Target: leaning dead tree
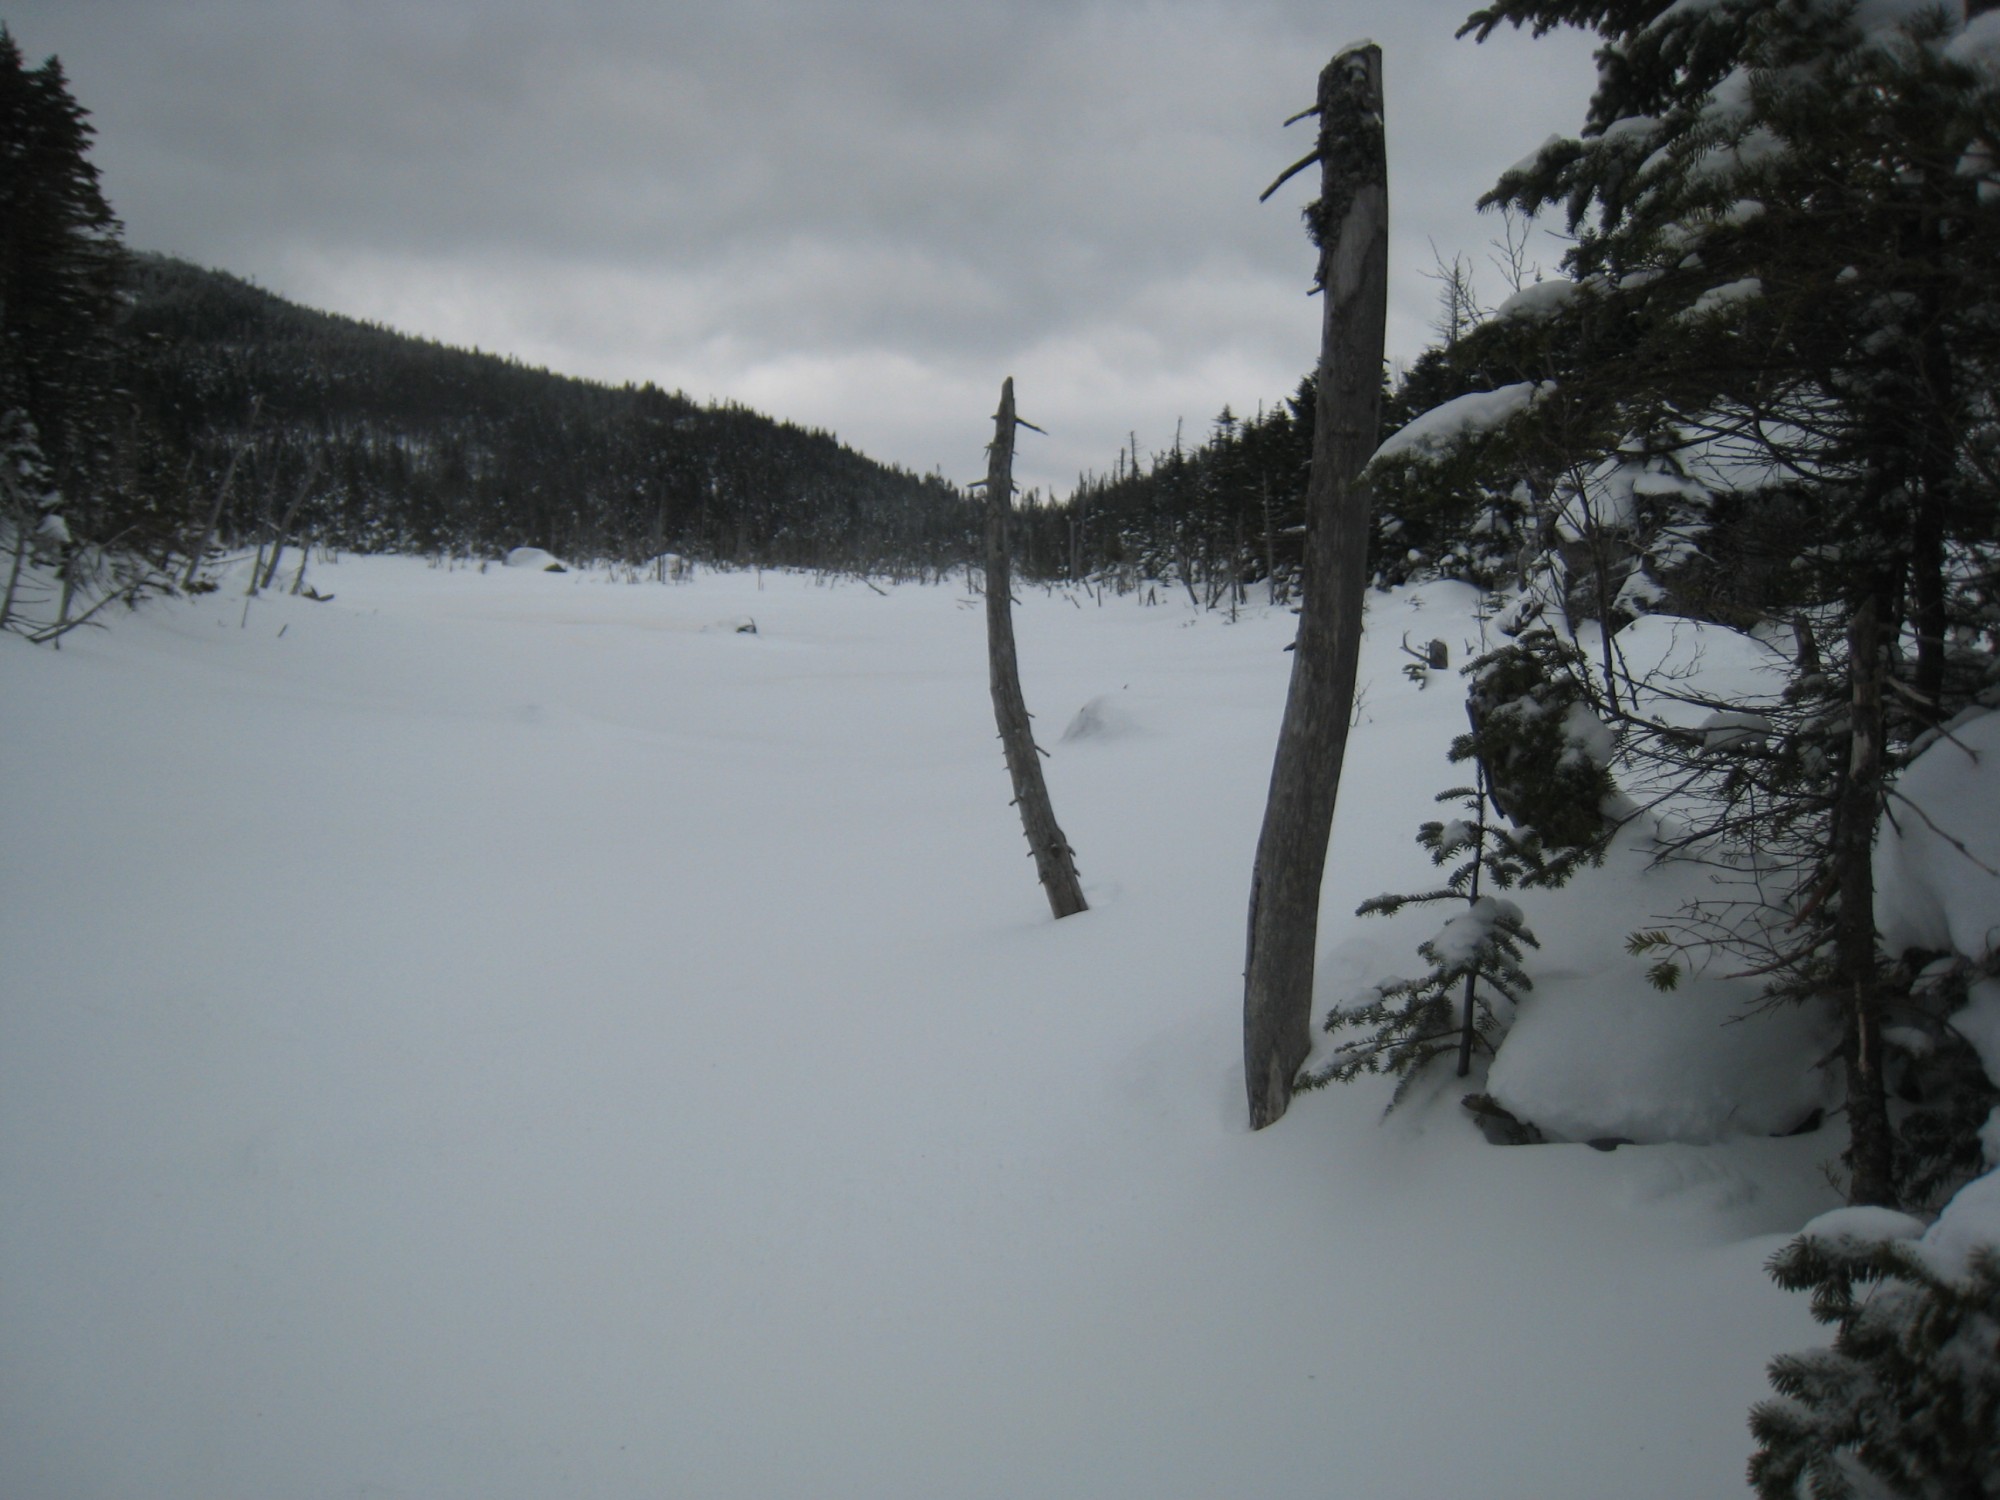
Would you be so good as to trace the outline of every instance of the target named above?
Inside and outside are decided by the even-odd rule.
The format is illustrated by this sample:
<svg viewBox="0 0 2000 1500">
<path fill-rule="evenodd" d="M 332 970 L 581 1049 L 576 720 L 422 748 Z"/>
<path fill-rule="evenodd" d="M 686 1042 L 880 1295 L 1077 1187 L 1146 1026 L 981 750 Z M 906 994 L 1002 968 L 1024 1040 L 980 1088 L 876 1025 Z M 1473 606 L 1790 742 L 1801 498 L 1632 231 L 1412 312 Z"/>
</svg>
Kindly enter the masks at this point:
<svg viewBox="0 0 2000 1500">
<path fill-rule="evenodd" d="M 1316 161 L 1321 169 L 1321 196 L 1305 212 L 1319 255 L 1316 284 L 1323 297 L 1323 324 L 1298 637 L 1250 894 L 1244 1004 L 1245 1071 L 1251 1126 L 1259 1130 L 1284 1115 L 1311 1042 L 1312 998 L 1320 891 L 1355 690 L 1366 568 L 1369 495 L 1358 476 L 1377 446 L 1387 280 L 1387 177 L 1379 47 L 1363 43 L 1336 55 L 1319 76 L 1317 104 L 1294 119 L 1319 116 L 1315 151 L 1285 172 L 1262 197 Z"/>
<path fill-rule="evenodd" d="M 1018 662 L 1011 618 L 1011 569 L 1008 540 L 1012 488 L 1011 470 L 1016 426 L 1030 426 L 1017 417 L 1011 376 L 1003 384 L 985 487 L 987 491 L 985 581 L 991 695 L 1014 794 L 1041 883 L 1056 919 L 1087 910 L 1069 846 L 1053 814 L 1019 680 Z"/>
</svg>

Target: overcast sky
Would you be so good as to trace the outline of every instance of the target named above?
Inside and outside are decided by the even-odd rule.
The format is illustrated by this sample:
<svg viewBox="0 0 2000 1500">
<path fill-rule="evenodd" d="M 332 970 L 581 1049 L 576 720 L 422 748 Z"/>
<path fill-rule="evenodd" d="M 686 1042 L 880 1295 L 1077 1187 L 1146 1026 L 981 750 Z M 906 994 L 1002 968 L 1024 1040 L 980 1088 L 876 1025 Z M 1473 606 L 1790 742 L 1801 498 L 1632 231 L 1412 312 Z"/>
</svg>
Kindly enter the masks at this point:
<svg viewBox="0 0 2000 1500">
<path fill-rule="evenodd" d="M 1225 402 L 1246 413 L 1289 392 L 1316 357 L 1318 303 L 1306 298 L 1314 258 L 1297 213 L 1314 191 L 1309 172 L 1260 207 L 1256 194 L 1311 146 L 1311 122 L 1280 124 L 1312 101 L 1317 71 L 1338 46 L 1366 37 L 1382 43 L 1391 159 L 1392 357 L 1417 353 L 1436 309 L 1432 249 L 1474 257 L 1488 302 L 1506 290 L 1485 257 L 1499 224 L 1472 204 L 1506 166 L 1580 123 L 1593 72 L 1584 38 L 1453 40 L 1471 0 L 819 0 L 19 0 L 0 0 L 2 17 L 32 64 L 56 52 L 98 131 L 94 157 L 130 244 L 227 270 L 302 302 L 595 379 L 646 381 L 827 429 L 874 457 L 963 482 L 979 476 L 1000 378 L 1014 375 L 1023 413 L 1051 434 L 1024 436 L 1018 477 L 1065 493 L 1081 469 L 1106 471 L 1133 431 L 1144 454 L 1202 435 Z"/>
</svg>

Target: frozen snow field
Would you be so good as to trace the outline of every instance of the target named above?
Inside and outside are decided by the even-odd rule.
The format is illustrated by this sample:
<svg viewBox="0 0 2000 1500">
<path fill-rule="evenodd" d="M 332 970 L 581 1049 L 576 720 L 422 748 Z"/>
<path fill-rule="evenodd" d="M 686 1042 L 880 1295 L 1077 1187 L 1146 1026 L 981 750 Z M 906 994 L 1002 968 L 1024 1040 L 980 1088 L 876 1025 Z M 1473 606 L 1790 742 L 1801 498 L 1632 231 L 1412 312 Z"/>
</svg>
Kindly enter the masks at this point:
<svg viewBox="0 0 2000 1500">
<path fill-rule="evenodd" d="M 682 586 L 364 557 L 314 569 L 329 603 L 239 593 L 158 602 L 51 650 L 0 637 L 0 1495 L 7 1500 L 652 1500 L 1213 1500 L 1256 1493 L 1362 1500 L 1671 1500 L 1744 1493 L 1745 1417 L 1772 1354 L 1825 1340 L 1761 1262 L 1834 1195 L 1818 1175 L 1836 1135 L 1503 1149 L 1483 1143 L 1446 1079 L 1383 1123 L 1380 1082 L 1312 1094 L 1260 1136 L 1245 1128 L 1238 1030 L 1245 895 L 1289 664 L 1290 614 L 1253 608 L 1235 625 L 1161 589 L 1159 606 L 1019 588 L 1024 687 L 1093 910 L 1056 924 L 1036 887 L 993 731 L 980 609 L 961 583 L 887 590 L 767 573 L 704 573 Z M 1458 774 L 1443 752 L 1464 719 L 1456 675 L 1415 686 L 1398 638 L 1474 641 L 1470 591 L 1444 586 L 1376 597 L 1321 930 L 1323 995 L 1410 965 L 1415 928 L 1350 916 L 1362 897 L 1431 881 L 1411 833 Z M 1548 1003 L 1647 1002 L 1638 965 L 1584 949 L 1609 923 L 1583 885 L 1521 903 L 1544 934 Z M 1587 1073 L 1602 1053 L 1542 1061 Z"/>
</svg>

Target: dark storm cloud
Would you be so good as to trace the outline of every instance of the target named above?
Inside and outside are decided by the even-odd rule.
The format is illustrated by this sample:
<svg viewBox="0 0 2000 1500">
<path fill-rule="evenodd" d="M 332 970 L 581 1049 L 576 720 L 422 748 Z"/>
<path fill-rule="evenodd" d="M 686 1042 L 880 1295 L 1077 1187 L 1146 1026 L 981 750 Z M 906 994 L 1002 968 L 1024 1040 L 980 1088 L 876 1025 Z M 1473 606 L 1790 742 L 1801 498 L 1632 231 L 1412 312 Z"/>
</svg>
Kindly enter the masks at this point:
<svg viewBox="0 0 2000 1500">
<path fill-rule="evenodd" d="M 59 51 L 100 132 L 96 155 L 131 242 L 233 270 L 299 299 L 600 378 L 650 380 L 830 428 L 878 457 L 963 478 L 978 472 L 983 422 L 1002 374 L 1018 377 L 1026 411 L 1054 433 L 1023 456 L 1033 480 L 1064 487 L 1082 467 L 1104 468 L 1133 429 L 1147 452 L 1172 442 L 1177 417 L 1195 438 L 1219 408 L 1282 397 L 1312 361 L 1318 310 L 1304 296 L 1312 258 L 1297 219 L 1305 181 L 1260 208 L 1255 194 L 1309 143 L 1304 125 L 1281 131 L 1335 45 L 1369 34 L 1386 47 L 1396 242 L 1391 351 L 1414 354 L 1432 310 L 1431 248 L 1480 256 L 1494 229 L 1470 205 L 1501 169 L 1580 116 L 1589 70 L 1576 40 L 1453 42 L 1462 7 L 1430 0 L 1336 6 L 1291 0 L 1063 0 L 965 7 L 890 0 L 529 4 L 263 0 L 16 0 L 5 17 L 31 57 Z"/>
</svg>

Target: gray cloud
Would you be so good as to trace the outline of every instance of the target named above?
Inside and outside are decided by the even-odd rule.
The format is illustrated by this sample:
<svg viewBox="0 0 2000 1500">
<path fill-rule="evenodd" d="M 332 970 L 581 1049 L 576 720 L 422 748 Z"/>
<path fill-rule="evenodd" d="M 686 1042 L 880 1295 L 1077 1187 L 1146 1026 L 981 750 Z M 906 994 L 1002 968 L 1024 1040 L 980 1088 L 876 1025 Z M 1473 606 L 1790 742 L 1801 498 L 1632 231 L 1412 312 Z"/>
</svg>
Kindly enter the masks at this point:
<svg viewBox="0 0 2000 1500">
<path fill-rule="evenodd" d="M 1385 45 L 1395 230 L 1391 352 L 1419 350 L 1434 303 L 1431 247 L 1480 259 L 1496 227 L 1471 207 L 1501 169 L 1580 117 L 1591 68 L 1579 39 L 1453 41 L 1463 5 L 1432 0 L 1334 6 L 1303 0 L 1058 0 L 957 8 L 895 0 L 583 1 L 561 9 L 519 0 L 174 0 L 15 0 L 8 22 L 30 57 L 59 52 L 100 133 L 96 155 L 131 242 L 229 269 L 300 300 L 601 379 L 653 381 L 831 429 L 874 456 L 963 479 L 979 473 L 985 416 L 1005 373 L 1051 437 L 1023 453 L 1024 478 L 1055 490 L 1110 460 L 1132 430 L 1148 453 L 1171 443 L 1177 418 L 1196 437 L 1225 402 L 1241 410 L 1286 394 L 1313 359 L 1318 308 L 1304 297 L 1312 256 L 1297 219 L 1304 179 L 1261 208 L 1255 194 L 1310 142 L 1278 123 L 1310 100 L 1317 70 L 1337 45 L 1367 33 Z"/>
</svg>

